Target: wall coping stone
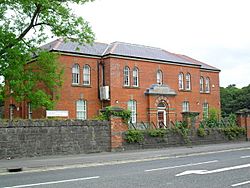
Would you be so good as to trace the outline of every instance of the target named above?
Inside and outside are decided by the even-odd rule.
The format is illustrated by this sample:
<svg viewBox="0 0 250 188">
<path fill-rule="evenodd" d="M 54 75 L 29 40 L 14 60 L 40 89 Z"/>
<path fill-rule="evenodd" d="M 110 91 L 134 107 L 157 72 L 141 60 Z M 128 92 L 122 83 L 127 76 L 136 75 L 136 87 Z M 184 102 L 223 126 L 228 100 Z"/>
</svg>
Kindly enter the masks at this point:
<svg viewBox="0 0 250 188">
<path fill-rule="evenodd" d="M 109 121 L 93 120 L 76 120 L 72 119 L 62 120 L 56 120 L 42 119 L 44 120 L 38 119 L 40 120 L 35 119 L 33 120 L 21 119 L 19 120 L 7 120 L 0 121 L 0 128 L 21 127 L 54 127 L 73 126 L 93 126 L 91 127 L 98 126 L 106 126 L 110 124 L 110 122 Z"/>
</svg>

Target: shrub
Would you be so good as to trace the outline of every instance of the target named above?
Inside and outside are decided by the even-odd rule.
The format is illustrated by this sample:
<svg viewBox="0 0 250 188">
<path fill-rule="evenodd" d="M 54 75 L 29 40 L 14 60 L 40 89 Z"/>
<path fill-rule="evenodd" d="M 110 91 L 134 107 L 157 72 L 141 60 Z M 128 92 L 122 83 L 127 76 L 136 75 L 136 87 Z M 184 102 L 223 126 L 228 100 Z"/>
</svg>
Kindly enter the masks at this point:
<svg viewBox="0 0 250 188">
<path fill-rule="evenodd" d="M 148 130 L 148 132 L 149 136 L 154 137 L 164 137 L 164 136 L 167 132 L 167 130 L 165 129 L 150 129 L 152 130 Z"/>
<path fill-rule="evenodd" d="M 236 126 L 237 125 L 236 121 L 237 123 L 236 119 L 236 115 L 231 113 L 228 117 L 228 120 L 229 126 Z"/>
<path fill-rule="evenodd" d="M 128 122 L 131 116 L 131 111 L 127 110 L 115 111 L 114 109 L 117 107 L 109 106 L 105 108 L 105 111 L 101 112 L 101 114 L 94 119 L 99 120 L 109 120 L 111 115 L 117 116 L 122 118 L 125 122 Z"/>
<path fill-rule="evenodd" d="M 188 127 L 186 123 L 184 122 L 177 122 L 175 125 L 175 127 L 172 127 L 170 130 L 174 131 L 173 132 L 178 134 L 182 136 L 184 140 L 185 143 L 189 143 L 190 141 L 188 137 L 188 135 L 190 131 L 191 130 L 186 127 Z"/>
<path fill-rule="evenodd" d="M 240 137 L 241 136 L 246 135 L 246 131 L 245 128 L 240 127 L 236 126 L 232 126 L 230 127 L 222 128 L 221 130 L 223 131 L 226 137 L 230 140 L 234 140 Z"/>
<path fill-rule="evenodd" d="M 137 143 L 142 142 L 144 138 L 143 131 L 137 130 L 128 130 L 125 134 L 125 140 L 129 143 Z"/>
<path fill-rule="evenodd" d="M 201 127 L 197 129 L 197 135 L 200 137 L 205 137 L 207 134 L 205 129 Z"/>
</svg>

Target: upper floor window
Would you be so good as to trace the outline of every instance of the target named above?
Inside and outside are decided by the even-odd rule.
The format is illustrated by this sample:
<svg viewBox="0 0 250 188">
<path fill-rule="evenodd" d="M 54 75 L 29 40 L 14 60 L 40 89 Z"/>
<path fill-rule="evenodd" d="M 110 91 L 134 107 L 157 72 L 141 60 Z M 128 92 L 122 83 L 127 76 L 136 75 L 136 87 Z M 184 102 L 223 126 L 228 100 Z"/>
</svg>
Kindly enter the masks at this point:
<svg viewBox="0 0 250 188">
<path fill-rule="evenodd" d="M 87 119 L 87 112 L 86 101 L 84 100 L 78 100 L 76 103 L 76 119 L 80 119 L 83 120 Z"/>
<path fill-rule="evenodd" d="M 130 77 L 129 74 L 130 76 L 130 71 L 129 67 L 126 66 L 124 69 L 124 86 L 129 86 L 130 84 Z"/>
<path fill-rule="evenodd" d="M 188 72 L 186 75 L 186 90 L 191 90 L 191 76 Z"/>
<path fill-rule="evenodd" d="M 161 70 L 158 70 L 157 73 L 157 84 L 162 85 L 163 83 L 163 74 Z"/>
<path fill-rule="evenodd" d="M 138 68 L 135 67 L 133 70 L 133 85 L 134 87 L 138 87 L 139 85 L 139 72 Z"/>
<path fill-rule="evenodd" d="M 90 73 L 91 75 L 90 70 L 90 66 L 88 65 L 84 65 L 83 70 L 83 85 L 90 85 Z"/>
<path fill-rule="evenodd" d="M 183 82 L 184 77 L 183 73 L 179 73 L 178 78 L 178 85 L 180 90 L 184 89 L 184 80 Z"/>
<path fill-rule="evenodd" d="M 80 68 L 78 64 L 74 64 L 72 68 L 72 84 L 79 84 L 80 76 Z"/>
<path fill-rule="evenodd" d="M 182 104 L 182 111 L 185 112 L 189 112 L 189 102 L 188 101 L 184 101 Z"/>
<path fill-rule="evenodd" d="M 129 122 L 134 123 L 136 123 L 136 118 L 137 114 L 136 111 L 137 113 L 136 101 L 134 100 L 129 100 L 128 103 L 128 110 L 132 111 L 131 112 L 131 117 L 129 121 Z"/>
<path fill-rule="evenodd" d="M 203 103 L 203 119 L 208 118 L 209 111 L 209 107 L 208 103 Z"/>
<path fill-rule="evenodd" d="M 205 91 L 206 93 L 210 93 L 210 80 L 208 76 L 205 80 Z"/>
<path fill-rule="evenodd" d="M 204 90 L 204 78 L 202 77 L 200 77 L 200 92 L 203 92 Z"/>
</svg>

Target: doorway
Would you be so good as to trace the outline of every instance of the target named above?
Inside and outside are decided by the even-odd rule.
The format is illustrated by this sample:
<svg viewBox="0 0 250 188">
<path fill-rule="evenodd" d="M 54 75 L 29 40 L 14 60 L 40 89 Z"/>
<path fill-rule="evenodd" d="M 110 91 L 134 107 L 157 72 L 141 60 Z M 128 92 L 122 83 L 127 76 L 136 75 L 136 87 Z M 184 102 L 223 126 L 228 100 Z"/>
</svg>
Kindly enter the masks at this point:
<svg viewBox="0 0 250 188">
<path fill-rule="evenodd" d="M 159 128 L 166 128 L 168 124 L 168 106 L 166 102 L 164 101 L 162 101 L 158 104 L 157 109 L 157 124 Z"/>
</svg>

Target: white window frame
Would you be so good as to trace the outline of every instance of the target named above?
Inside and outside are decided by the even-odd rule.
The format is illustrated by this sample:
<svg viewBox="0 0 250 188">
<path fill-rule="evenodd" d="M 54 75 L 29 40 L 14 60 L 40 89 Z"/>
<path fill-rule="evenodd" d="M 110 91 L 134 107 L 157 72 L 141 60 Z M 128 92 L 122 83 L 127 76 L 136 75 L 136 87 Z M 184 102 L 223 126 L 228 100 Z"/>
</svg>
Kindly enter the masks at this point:
<svg viewBox="0 0 250 188">
<path fill-rule="evenodd" d="M 182 104 L 182 112 L 189 112 L 190 110 L 189 101 L 184 101 Z"/>
<path fill-rule="evenodd" d="M 72 67 L 72 84 L 79 84 L 80 82 L 80 68 L 79 64 L 74 64 Z"/>
<path fill-rule="evenodd" d="M 83 85 L 90 85 L 91 81 L 91 69 L 89 65 L 84 65 L 83 68 Z"/>
<path fill-rule="evenodd" d="M 157 84 L 162 85 L 163 83 L 163 73 L 160 69 L 159 71 L 158 69 L 156 77 L 157 81 L 156 79 L 157 83 Z"/>
<path fill-rule="evenodd" d="M 184 88 L 184 75 L 181 71 L 181 73 L 179 73 L 178 78 L 178 84 L 179 90 L 183 90 Z"/>
<path fill-rule="evenodd" d="M 133 85 L 134 87 L 138 87 L 139 85 L 139 70 L 136 66 L 133 70 Z"/>
<path fill-rule="evenodd" d="M 205 102 L 205 104 L 204 102 L 202 108 L 203 106 L 203 119 L 208 118 L 209 112 L 209 104 Z"/>
<path fill-rule="evenodd" d="M 77 101 L 76 102 L 76 119 L 85 120 L 87 119 L 87 104 L 86 100 L 79 100 Z"/>
<path fill-rule="evenodd" d="M 136 123 L 137 121 L 137 102 L 134 100 L 129 100 L 128 103 L 128 110 L 132 111 L 131 112 L 131 117 L 129 121 L 129 123 Z"/>
<path fill-rule="evenodd" d="M 210 93 L 210 81 L 209 77 L 206 77 L 205 82 L 205 91 L 206 93 Z"/>
<path fill-rule="evenodd" d="M 200 79 L 200 91 L 201 93 L 204 92 L 204 77 L 201 76 Z"/>
<path fill-rule="evenodd" d="M 125 66 L 124 69 L 124 86 L 130 86 L 130 68 L 127 66 Z"/>
<path fill-rule="evenodd" d="M 27 104 L 28 108 L 28 119 L 32 119 L 32 106 L 30 102 Z"/>
<path fill-rule="evenodd" d="M 188 73 L 186 75 L 186 90 L 189 90 L 187 91 L 191 90 L 191 75 L 192 74 Z"/>
</svg>

